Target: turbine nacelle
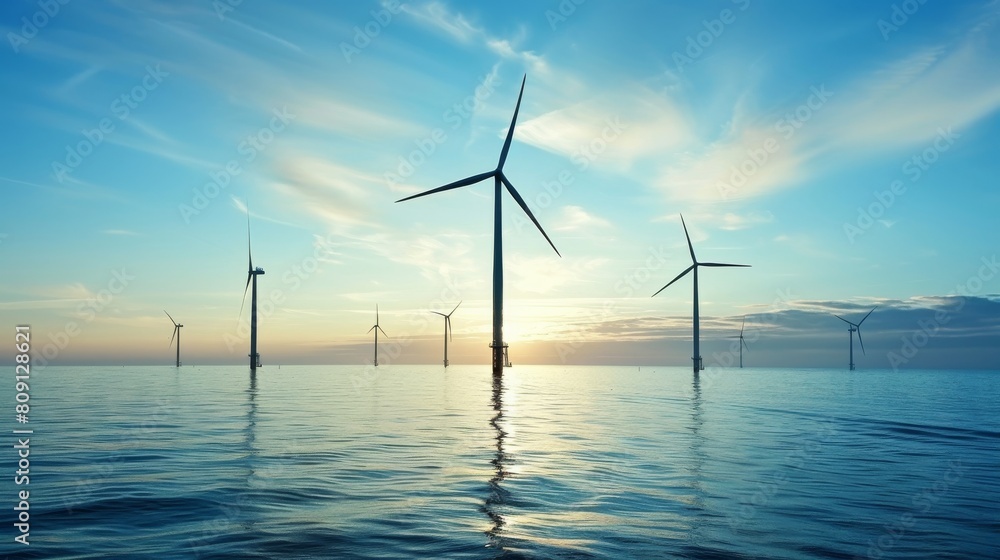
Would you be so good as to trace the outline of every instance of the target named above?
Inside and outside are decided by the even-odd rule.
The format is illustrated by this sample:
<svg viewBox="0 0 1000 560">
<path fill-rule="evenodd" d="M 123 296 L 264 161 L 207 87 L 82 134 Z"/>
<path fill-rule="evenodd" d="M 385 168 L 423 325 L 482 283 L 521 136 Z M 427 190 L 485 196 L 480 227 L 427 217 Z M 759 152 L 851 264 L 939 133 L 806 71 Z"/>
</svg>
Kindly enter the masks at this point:
<svg viewBox="0 0 1000 560">
<path fill-rule="evenodd" d="M 173 334 L 169 343 L 168 342 L 168 347 L 173 344 L 173 340 L 178 334 L 179 329 L 185 325 L 177 323 L 164 309 L 165 313 L 168 317 L 173 325 L 174 325 Z"/>
<path fill-rule="evenodd" d="M 866 355 L 860 328 L 863 323 L 878 306 L 874 306 L 858 323 L 854 323 L 837 315 L 833 315 L 850 326 L 848 328 L 851 344 L 850 369 L 854 370 L 853 351 L 853 333 L 857 332 L 863 355 Z"/>
<path fill-rule="evenodd" d="M 443 317 L 445 321 L 445 335 L 448 337 L 453 339 L 451 332 L 451 328 L 450 317 L 457 309 L 461 305 L 462 301 L 454 307 L 452 311 L 447 314 L 435 311 L 430 311 L 433 313 L 439 315 Z"/>
<path fill-rule="evenodd" d="M 493 171 L 481 173 L 420 193 L 399 199 L 397 203 L 432 194 L 475 184 L 492 177 L 496 181 L 497 185 L 502 184 L 541 233 L 556 253 L 561 257 L 560 253 L 526 204 L 524 200 L 505 175 L 502 170 L 507 157 L 512 140 L 526 79 L 526 74 L 522 80 L 521 87 L 511 124 L 508 130 L 497 166 Z"/>
<path fill-rule="evenodd" d="M 167 315 L 174 327 L 170 341 L 168 344 L 168 348 L 173 344 L 175 337 L 177 340 L 177 348 L 176 365 L 178 368 L 181 364 L 180 359 L 180 336 L 179 334 L 180 330 L 184 325 L 176 322 L 164 309 L 164 313 Z"/>
</svg>

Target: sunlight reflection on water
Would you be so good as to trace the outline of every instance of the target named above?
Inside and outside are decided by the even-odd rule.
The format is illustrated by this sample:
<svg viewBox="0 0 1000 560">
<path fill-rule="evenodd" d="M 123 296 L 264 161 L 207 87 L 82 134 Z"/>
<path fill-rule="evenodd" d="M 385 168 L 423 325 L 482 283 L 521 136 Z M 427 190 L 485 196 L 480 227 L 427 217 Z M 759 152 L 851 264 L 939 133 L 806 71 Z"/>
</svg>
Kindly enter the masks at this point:
<svg viewBox="0 0 1000 560">
<path fill-rule="evenodd" d="M 495 380 L 485 366 L 381 366 L 369 385 L 359 388 L 350 381 L 359 369 L 345 366 L 263 368 L 253 377 L 239 367 L 49 368 L 32 385 L 32 543 L 28 551 L 5 545 L 4 553 L 28 553 L 28 558 L 129 556 L 239 558 L 584 558 L 711 557 L 834 558 L 884 555 L 989 557 L 1000 524 L 1000 476 L 998 468 L 1000 374 L 981 372 L 848 372 L 836 370 L 730 370 L 709 379 L 695 379 L 686 368 L 643 368 L 516 366 Z M 12 497 L 17 490 L 9 476 L 3 489 Z"/>
</svg>

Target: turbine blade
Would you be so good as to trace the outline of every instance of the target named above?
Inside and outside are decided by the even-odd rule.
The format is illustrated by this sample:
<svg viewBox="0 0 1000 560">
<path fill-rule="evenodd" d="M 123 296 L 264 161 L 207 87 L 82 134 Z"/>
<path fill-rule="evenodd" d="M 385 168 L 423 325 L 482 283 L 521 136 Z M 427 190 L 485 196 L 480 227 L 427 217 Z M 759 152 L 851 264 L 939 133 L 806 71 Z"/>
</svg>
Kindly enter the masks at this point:
<svg viewBox="0 0 1000 560">
<path fill-rule="evenodd" d="M 736 264 L 720 263 L 698 263 L 699 266 L 714 267 L 751 267 L 751 265 Z"/>
<path fill-rule="evenodd" d="M 378 304 L 376 304 L 376 327 L 379 323 L 379 317 Z"/>
<path fill-rule="evenodd" d="M 248 203 L 246 203 L 247 207 L 248 234 L 248 251 L 249 271 L 253 272 L 252 258 L 251 241 L 250 218 Z"/>
<path fill-rule="evenodd" d="M 859 327 L 877 307 L 877 306 L 870 311 L 865 316 L 857 325 Z"/>
<path fill-rule="evenodd" d="M 682 213 L 680 216 L 682 221 L 682 223 L 689 248 L 690 253 L 693 263 L 697 263 L 697 262 L 691 241 L 688 232 L 686 228 L 686 224 L 684 221 Z"/>
<path fill-rule="evenodd" d="M 650 297 L 654 297 L 668 287 L 695 268 L 696 264 L 693 264 L 690 266 L 672 280 L 659 290 Z"/>
<path fill-rule="evenodd" d="M 451 328 L 450 319 L 451 318 L 446 316 L 446 330 L 448 331 L 448 335 L 450 340 L 453 340 L 452 330 Z"/>
<path fill-rule="evenodd" d="M 437 314 L 439 315 L 447 318 L 447 315 L 444 314 L 440 312 L 435 311 L 431 311 L 432 313 Z"/>
<path fill-rule="evenodd" d="M 370 333 L 375 329 L 377 325 L 373 325 L 366 334 L 369 333 Z"/>
<path fill-rule="evenodd" d="M 241 303 L 240 313 L 238 317 L 238 324 L 241 319 L 243 309 L 245 305 L 245 301 L 247 292 L 252 278 L 252 272 L 248 276 L 247 282 Z"/>
<path fill-rule="evenodd" d="M 397 203 L 432 194 L 444 191 L 471 185 L 479 182 L 496 174 L 496 171 L 491 171 L 462 179 L 458 181 L 420 193 L 403 198 L 396 201 Z"/>
<path fill-rule="evenodd" d="M 837 318 L 850 325 L 854 325 L 851 322 L 843 318 L 838 315 L 833 315 Z"/>
<path fill-rule="evenodd" d="M 862 338 L 861 336 L 861 332 L 859 326 L 857 326 L 856 330 L 857 330 L 859 341 L 860 344 L 863 352 L 864 355 L 865 351 Z"/>
<path fill-rule="evenodd" d="M 530 210 L 523 199 L 507 179 L 502 172 L 498 174 L 501 181 L 502 181 L 511 195 L 536 226 L 556 253 L 561 257 L 561 255 Z"/>
<path fill-rule="evenodd" d="M 175 320 L 173 320 L 171 316 L 164 310 L 165 313 L 171 321 L 175 326 L 178 324 Z"/>
<path fill-rule="evenodd" d="M 175 323 L 175 325 L 171 339 L 169 343 L 168 342 L 168 347 L 172 346 L 174 338 L 176 335 L 179 329 L 179 328 Z"/>
<path fill-rule="evenodd" d="M 526 80 L 526 73 L 522 80 L 520 91 L 513 116 L 500 157 L 497 169 L 498 171 L 502 170 L 504 164 L 511 144 L 520 105 Z"/>
<path fill-rule="evenodd" d="M 388 336 L 385 332 L 380 326 L 376 325 L 376 326 L 380 332 L 381 331 L 383 335 L 387 338 L 388 338 Z"/>
<path fill-rule="evenodd" d="M 749 347 L 746 343 L 744 339 L 742 337 L 740 338 L 743 345 L 746 349 L 748 351 L 749 351 Z"/>
<path fill-rule="evenodd" d="M 448 315 L 450 318 L 450 315 L 454 313 L 461 304 L 462 302 L 461 300 L 453 309 Z"/>
<path fill-rule="evenodd" d="M 742 340 L 745 324 L 745 317 L 744 315 L 743 320 L 741 326 L 741 330 L 740 337 Z"/>
</svg>

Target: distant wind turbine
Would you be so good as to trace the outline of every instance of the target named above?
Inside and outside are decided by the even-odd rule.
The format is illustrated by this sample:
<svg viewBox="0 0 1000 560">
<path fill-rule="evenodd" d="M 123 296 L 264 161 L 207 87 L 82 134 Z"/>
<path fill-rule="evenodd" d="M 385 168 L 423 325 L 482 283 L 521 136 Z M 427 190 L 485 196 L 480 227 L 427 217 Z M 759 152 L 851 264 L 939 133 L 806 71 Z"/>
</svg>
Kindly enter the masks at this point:
<svg viewBox="0 0 1000 560">
<path fill-rule="evenodd" d="M 180 330 L 184 325 L 178 323 L 164 310 L 165 313 L 173 324 L 174 328 L 170 343 L 167 345 L 173 344 L 174 337 L 176 336 L 177 341 L 176 356 L 176 367 L 181 367 L 180 354 Z"/>
<path fill-rule="evenodd" d="M 494 206 L 494 243 L 493 266 L 493 338 L 490 346 L 492 350 L 492 366 L 494 375 L 501 374 L 504 366 L 509 364 L 507 345 L 503 340 L 503 267 L 502 250 L 501 183 L 539 230 L 555 251 L 560 256 L 558 251 L 530 210 L 523 199 L 503 173 L 503 169 L 513 137 L 517 117 L 526 79 L 526 74 L 522 81 L 521 88 L 511 123 L 502 149 L 497 167 L 491 171 L 482 173 L 395 201 L 400 202 L 427 195 L 475 184 L 492 177 L 495 183 Z"/>
<path fill-rule="evenodd" d="M 249 209 L 247 206 L 248 236 L 248 250 L 249 262 L 248 277 L 240 312 L 241 316 L 246 297 L 247 290 L 251 287 L 252 282 L 251 302 L 250 333 L 250 351 L 249 355 L 251 372 L 255 372 L 256 368 L 260 366 L 260 356 L 257 350 L 257 276 L 266 274 L 261 267 L 254 268 L 252 261 L 252 255 L 250 237 L 250 216 Z"/>
<path fill-rule="evenodd" d="M 750 348 L 746 345 L 743 334 L 745 323 L 745 315 L 743 321 L 741 325 L 741 331 L 739 336 L 733 336 L 729 338 L 740 339 L 739 353 L 740 351 L 740 368 L 743 368 L 743 355 L 742 357 L 743 347 L 746 347 L 748 352 Z"/>
<path fill-rule="evenodd" d="M 861 338 L 860 326 L 877 307 L 877 305 L 865 315 L 863 319 L 856 324 L 843 318 L 838 315 L 833 315 L 849 325 L 850 349 L 850 355 L 849 369 L 853 372 L 855 369 L 855 365 L 853 357 L 853 334 L 856 330 L 858 334 L 859 342 L 864 355 L 865 353 L 862 337 Z"/>
<path fill-rule="evenodd" d="M 681 214 L 682 226 L 683 226 L 693 264 L 651 296 L 654 297 L 665 289 L 684 276 L 689 272 L 694 271 L 693 312 L 693 370 L 695 374 L 704 369 L 702 359 L 700 355 L 699 324 L 698 276 L 698 266 L 713 267 L 749 267 L 750 265 L 716 263 L 706 263 L 697 261 L 685 223 Z"/>
<path fill-rule="evenodd" d="M 378 332 L 381 331 L 387 338 L 388 336 L 380 326 L 379 323 L 379 318 L 378 305 L 376 305 L 376 322 L 368 332 L 375 331 L 375 335 L 374 366 L 378 366 Z"/>
<path fill-rule="evenodd" d="M 444 340 L 444 365 L 446 368 L 449 364 L 448 355 L 448 342 L 451 335 L 451 328 L 450 317 L 461 303 L 461 300 L 451 312 L 446 315 L 440 312 L 434 311 L 431 312 L 443 316 L 444 318 L 445 327 Z"/>
</svg>

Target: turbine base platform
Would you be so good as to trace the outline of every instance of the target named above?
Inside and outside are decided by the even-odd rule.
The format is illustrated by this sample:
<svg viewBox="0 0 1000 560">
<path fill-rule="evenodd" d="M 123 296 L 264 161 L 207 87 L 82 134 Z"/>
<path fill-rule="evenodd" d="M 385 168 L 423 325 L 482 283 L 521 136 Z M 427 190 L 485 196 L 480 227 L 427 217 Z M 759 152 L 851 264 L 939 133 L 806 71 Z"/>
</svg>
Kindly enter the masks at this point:
<svg viewBox="0 0 1000 560">
<path fill-rule="evenodd" d="M 496 342 L 491 342 L 489 346 L 493 351 L 493 359 L 492 361 L 494 374 L 501 374 L 504 367 L 513 367 L 509 359 L 509 345 L 506 343 L 502 343 L 498 346 Z"/>
<path fill-rule="evenodd" d="M 691 358 L 693 359 L 693 370 L 696 375 L 699 372 L 704 370 L 703 359 L 701 356 Z"/>
</svg>

